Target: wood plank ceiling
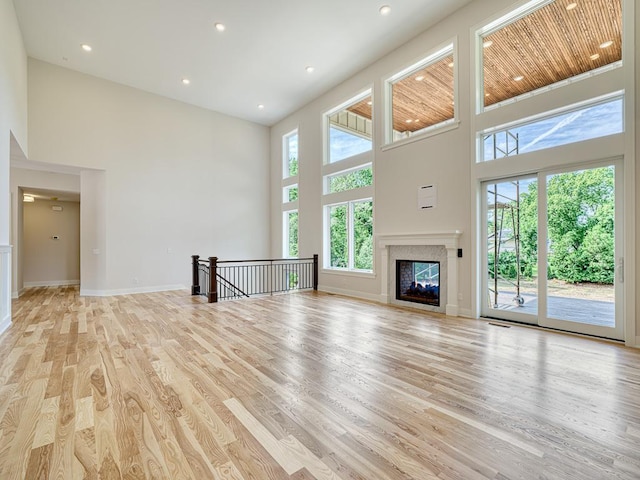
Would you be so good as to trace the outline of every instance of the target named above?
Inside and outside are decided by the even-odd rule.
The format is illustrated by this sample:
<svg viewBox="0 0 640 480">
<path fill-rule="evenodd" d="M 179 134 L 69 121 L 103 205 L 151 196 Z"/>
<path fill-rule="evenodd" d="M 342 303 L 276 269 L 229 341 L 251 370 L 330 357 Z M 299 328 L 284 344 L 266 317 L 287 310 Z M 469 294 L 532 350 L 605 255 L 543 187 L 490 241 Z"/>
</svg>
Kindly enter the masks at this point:
<svg viewBox="0 0 640 480">
<path fill-rule="evenodd" d="M 498 30 L 483 36 L 484 105 L 488 106 L 622 60 L 622 0 L 558 0 L 544 6 Z M 453 95 L 453 57 L 449 56 L 434 63 L 393 84 L 393 127 L 398 132 L 414 132 L 449 119 L 454 116 Z M 362 101 L 347 109 L 371 120 L 371 106 Z"/>
</svg>

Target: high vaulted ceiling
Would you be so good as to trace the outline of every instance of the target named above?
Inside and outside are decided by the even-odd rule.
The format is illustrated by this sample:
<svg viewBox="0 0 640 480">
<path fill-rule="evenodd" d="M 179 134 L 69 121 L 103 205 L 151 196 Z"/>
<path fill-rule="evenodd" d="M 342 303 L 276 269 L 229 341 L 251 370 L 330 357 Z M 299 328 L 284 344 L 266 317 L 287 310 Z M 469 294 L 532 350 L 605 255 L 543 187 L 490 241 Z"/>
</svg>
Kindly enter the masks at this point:
<svg viewBox="0 0 640 480">
<path fill-rule="evenodd" d="M 174 99 L 267 125 L 273 124 L 404 43 L 471 0 L 382 0 L 375 2 L 368 0 L 21 0 L 13 0 L 28 54 L 34 58 Z M 380 15 L 379 8 L 385 4 L 391 7 L 390 15 Z M 227 28 L 221 33 L 213 26 L 218 22 Z M 87 53 L 80 48 L 82 44 L 91 45 L 92 51 Z M 306 66 L 314 66 L 313 74 L 305 70 Z M 181 82 L 184 78 L 191 80 L 187 86 Z"/>
</svg>

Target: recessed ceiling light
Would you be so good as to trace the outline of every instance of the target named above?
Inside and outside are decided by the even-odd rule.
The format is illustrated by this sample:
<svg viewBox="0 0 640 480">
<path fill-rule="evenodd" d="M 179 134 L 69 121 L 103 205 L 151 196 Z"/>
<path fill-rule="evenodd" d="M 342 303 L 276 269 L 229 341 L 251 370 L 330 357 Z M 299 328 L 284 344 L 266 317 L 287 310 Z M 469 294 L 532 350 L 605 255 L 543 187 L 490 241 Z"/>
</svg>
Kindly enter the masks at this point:
<svg viewBox="0 0 640 480">
<path fill-rule="evenodd" d="M 566 6 L 566 10 L 570 11 L 571 10 L 575 9 L 577 7 L 577 3 L 575 2 L 571 2 Z"/>
<path fill-rule="evenodd" d="M 367 105 L 371 106 L 372 105 L 372 101 L 368 101 L 367 104 Z"/>
<path fill-rule="evenodd" d="M 485 97 L 489 97 L 490 95 L 490 93 L 485 93 Z"/>
<path fill-rule="evenodd" d="M 598 53 L 591 55 L 590 58 L 592 60 L 597 60 L 600 56 L 600 54 L 596 54 Z"/>
<path fill-rule="evenodd" d="M 315 68 L 312 66 L 308 66 L 304 68 L 307 73 L 311 73 L 314 72 Z"/>
<path fill-rule="evenodd" d="M 606 41 L 599 45 L 599 47 L 603 49 L 608 47 L 612 45 L 613 45 L 613 41 L 609 40 L 610 41 Z"/>
<path fill-rule="evenodd" d="M 180 81 L 185 85 L 189 85 L 190 84 L 190 80 L 188 78 L 184 78 Z"/>
<path fill-rule="evenodd" d="M 420 121 L 421 120 L 418 119 L 414 120 L 414 123 L 419 123 Z"/>
<path fill-rule="evenodd" d="M 88 52 L 92 51 L 92 47 L 90 45 L 86 44 L 82 44 L 81 47 L 84 51 Z"/>
<path fill-rule="evenodd" d="M 406 122 L 407 123 L 409 124 L 413 122 L 412 121 L 411 119 L 407 119 Z"/>
<path fill-rule="evenodd" d="M 258 104 L 257 107 L 260 110 L 262 110 L 266 107 L 262 104 Z"/>
<path fill-rule="evenodd" d="M 513 80 L 518 81 L 520 81 L 524 79 L 524 76 L 520 76 L 522 75 L 518 76 L 517 76 L 513 78 Z"/>
<path fill-rule="evenodd" d="M 421 81 L 424 80 L 425 77 L 422 75 L 418 76 L 414 79 L 417 81 Z"/>
<path fill-rule="evenodd" d="M 379 9 L 379 13 L 384 16 L 389 15 L 391 11 L 391 7 L 388 5 L 384 5 Z"/>
<path fill-rule="evenodd" d="M 483 48 L 487 48 L 493 45 L 493 41 L 489 40 L 486 40 L 488 41 L 483 42 Z"/>
<path fill-rule="evenodd" d="M 220 23 L 215 23 L 214 25 L 217 31 L 221 32 L 225 31 L 226 27 L 224 24 Z"/>
<path fill-rule="evenodd" d="M 448 65 L 448 67 L 449 67 L 453 68 L 454 66 L 454 62 L 450 62 Z"/>
</svg>

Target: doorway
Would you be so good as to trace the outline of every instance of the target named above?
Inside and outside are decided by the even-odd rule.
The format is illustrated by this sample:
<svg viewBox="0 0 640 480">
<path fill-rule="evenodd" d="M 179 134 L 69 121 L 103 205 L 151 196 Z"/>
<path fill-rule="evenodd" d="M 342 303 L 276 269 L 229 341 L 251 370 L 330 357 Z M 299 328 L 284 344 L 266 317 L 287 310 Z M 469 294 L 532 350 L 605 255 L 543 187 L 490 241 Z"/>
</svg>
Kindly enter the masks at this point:
<svg viewBox="0 0 640 480">
<path fill-rule="evenodd" d="M 619 160 L 562 171 L 543 171 L 533 174 L 484 182 L 482 186 L 483 198 L 483 233 L 486 239 L 483 243 L 483 299 L 481 312 L 483 316 L 543 326 L 568 331 L 621 340 L 624 335 L 621 286 L 623 270 L 622 247 L 622 164 Z"/>
<path fill-rule="evenodd" d="M 19 187 L 22 204 L 20 255 L 21 280 L 24 287 L 80 285 L 80 193 L 25 187 Z"/>
</svg>

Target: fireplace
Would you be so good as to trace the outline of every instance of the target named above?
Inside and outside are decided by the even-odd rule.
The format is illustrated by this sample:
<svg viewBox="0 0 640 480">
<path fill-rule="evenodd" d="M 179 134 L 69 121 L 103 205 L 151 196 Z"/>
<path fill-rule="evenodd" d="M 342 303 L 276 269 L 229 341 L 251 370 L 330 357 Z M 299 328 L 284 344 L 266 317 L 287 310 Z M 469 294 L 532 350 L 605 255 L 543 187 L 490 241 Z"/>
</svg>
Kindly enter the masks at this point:
<svg viewBox="0 0 640 480">
<path fill-rule="evenodd" d="M 383 289 L 381 296 L 383 302 L 403 306 L 410 305 L 415 308 L 433 312 L 444 313 L 451 316 L 458 316 L 459 310 L 457 303 L 459 299 L 458 280 L 458 240 L 463 232 L 457 231 L 416 234 L 382 235 L 378 236 L 377 241 L 378 248 L 382 249 L 380 270 Z M 396 260 L 406 260 L 424 263 L 424 259 L 428 259 L 433 262 L 439 262 L 438 305 L 410 302 L 396 299 L 397 285 L 397 265 Z"/>
<path fill-rule="evenodd" d="M 396 260 L 396 299 L 404 301 L 412 302 L 440 307 L 440 261 L 414 260 Z"/>
</svg>

